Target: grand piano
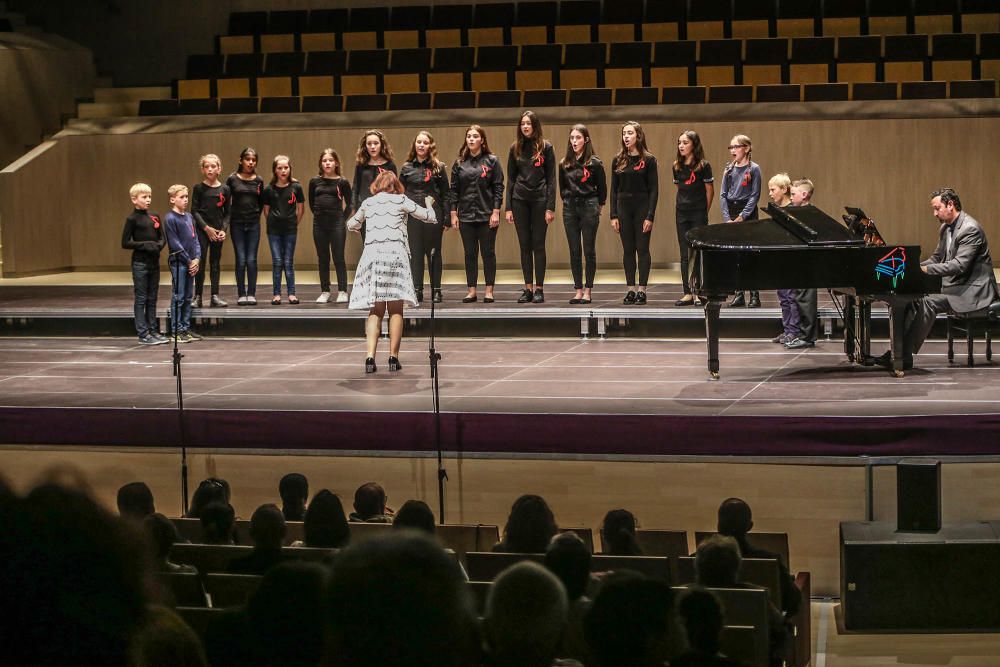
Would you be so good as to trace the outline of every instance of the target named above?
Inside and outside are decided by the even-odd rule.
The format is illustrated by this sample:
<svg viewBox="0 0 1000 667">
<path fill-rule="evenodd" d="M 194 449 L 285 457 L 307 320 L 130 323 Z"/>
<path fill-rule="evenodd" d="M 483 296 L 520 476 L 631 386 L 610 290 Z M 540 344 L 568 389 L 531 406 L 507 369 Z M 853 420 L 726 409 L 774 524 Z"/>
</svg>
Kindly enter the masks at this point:
<svg viewBox="0 0 1000 667">
<path fill-rule="evenodd" d="M 853 363 L 873 365 L 870 353 L 870 317 L 872 300 L 885 301 L 889 306 L 892 371 L 898 377 L 903 377 L 903 320 L 906 303 L 927 294 L 941 292 L 941 278 L 927 275 L 920 270 L 920 246 L 892 246 L 885 243 L 871 219 L 859 209 L 849 208 L 841 223 L 813 205 L 782 209 L 771 204 L 765 210 L 772 218 L 732 224 L 718 224 L 692 230 L 688 235 L 691 251 L 690 260 L 692 289 L 706 302 L 705 313 L 708 348 L 708 370 L 713 378 L 719 378 L 719 316 L 721 306 L 729 293 L 747 290 L 830 288 L 844 296 L 845 352 Z"/>
</svg>

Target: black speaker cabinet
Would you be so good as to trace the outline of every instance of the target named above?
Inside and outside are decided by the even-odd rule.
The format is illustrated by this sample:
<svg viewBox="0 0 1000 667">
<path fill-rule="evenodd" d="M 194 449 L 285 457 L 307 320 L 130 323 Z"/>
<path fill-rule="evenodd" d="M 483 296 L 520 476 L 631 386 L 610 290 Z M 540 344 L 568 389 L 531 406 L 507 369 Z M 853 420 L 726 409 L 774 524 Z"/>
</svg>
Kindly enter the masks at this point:
<svg viewBox="0 0 1000 667">
<path fill-rule="evenodd" d="M 926 459 L 908 459 L 897 462 L 897 529 L 902 532 L 935 532 L 941 530 L 941 461 Z"/>
</svg>

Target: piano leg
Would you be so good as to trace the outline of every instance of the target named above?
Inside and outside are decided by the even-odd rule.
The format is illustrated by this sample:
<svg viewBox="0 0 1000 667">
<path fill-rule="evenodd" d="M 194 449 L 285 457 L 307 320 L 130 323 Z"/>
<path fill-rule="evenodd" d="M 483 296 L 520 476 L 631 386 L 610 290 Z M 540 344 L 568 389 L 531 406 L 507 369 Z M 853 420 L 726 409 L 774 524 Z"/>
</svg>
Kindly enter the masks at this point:
<svg viewBox="0 0 1000 667">
<path fill-rule="evenodd" d="M 891 369 L 895 377 L 900 378 L 904 377 L 904 371 L 903 366 L 905 353 L 904 330 L 904 321 L 906 310 L 906 306 L 895 306 L 889 302 L 890 331 Z"/>
<path fill-rule="evenodd" d="M 865 365 L 870 365 L 871 353 L 870 345 L 871 341 L 871 307 L 872 301 L 868 298 L 859 299 L 858 309 L 859 352 L 860 357 Z"/>
<path fill-rule="evenodd" d="M 856 298 L 852 295 L 845 295 L 844 302 L 844 351 L 849 361 L 853 363 L 856 361 L 857 339 L 855 334 L 856 318 Z"/>
<path fill-rule="evenodd" d="M 722 301 L 710 297 L 705 306 L 705 318 L 708 349 L 708 369 L 712 379 L 718 379 L 720 367 L 719 358 L 719 334 L 720 312 Z"/>
</svg>

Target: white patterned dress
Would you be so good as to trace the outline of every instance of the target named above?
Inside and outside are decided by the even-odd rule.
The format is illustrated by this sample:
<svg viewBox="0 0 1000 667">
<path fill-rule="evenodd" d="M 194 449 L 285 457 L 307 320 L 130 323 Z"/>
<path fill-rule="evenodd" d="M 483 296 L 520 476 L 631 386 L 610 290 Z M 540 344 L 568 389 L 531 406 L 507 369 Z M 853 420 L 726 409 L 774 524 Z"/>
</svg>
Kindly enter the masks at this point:
<svg viewBox="0 0 1000 667">
<path fill-rule="evenodd" d="M 407 216 L 432 224 L 437 222 L 434 210 L 420 207 L 404 195 L 381 192 L 366 199 L 347 223 L 347 228 L 353 231 L 360 230 L 364 221 L 366 230 L 364 248 L 357 267 L 349 304 L 349 309 L 370 309 L 376 302 L 402 300 L 413 307 L 417 305 L 410 264 L 410 255 L 407 232 Z"/>
</svg>

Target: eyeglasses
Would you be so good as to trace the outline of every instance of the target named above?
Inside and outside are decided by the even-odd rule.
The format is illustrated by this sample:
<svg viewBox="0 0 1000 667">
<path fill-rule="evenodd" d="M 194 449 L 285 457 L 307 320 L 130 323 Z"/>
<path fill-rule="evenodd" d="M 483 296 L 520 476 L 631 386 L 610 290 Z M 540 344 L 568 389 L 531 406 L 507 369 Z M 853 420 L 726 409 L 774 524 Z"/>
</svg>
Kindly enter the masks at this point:
<svg viewBox="0 0 1000 667">
<path fill-rule="evenodd" d="M 730 150 L 734 150 L 740 148 L 746 148 L 746 146 L 742 145 L 731 145 L 727 147 Z"/>
</svg>

